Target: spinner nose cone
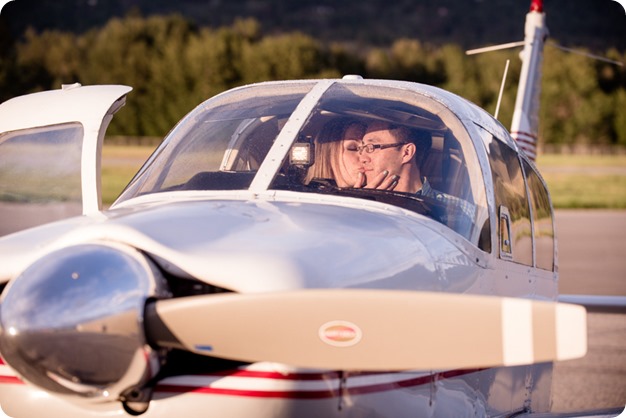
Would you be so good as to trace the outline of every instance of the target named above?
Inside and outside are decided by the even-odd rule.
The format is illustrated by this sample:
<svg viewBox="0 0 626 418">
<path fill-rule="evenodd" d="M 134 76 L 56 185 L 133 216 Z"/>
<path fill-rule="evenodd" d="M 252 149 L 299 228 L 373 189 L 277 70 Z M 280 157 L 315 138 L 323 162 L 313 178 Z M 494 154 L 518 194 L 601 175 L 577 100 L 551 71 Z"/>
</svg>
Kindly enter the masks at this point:
<svg viewBox="0 0 626 418">
<path fill-rule="evenodd" d="M 138 254 L 103 245 L 82 245 L 61 250 L 43 257 L 28 268 L 5 290 L 0 308 L 0 351 L 6 362 L 26 380 L 51 392 L 95 399 L 116 398 L 125 390 L 139 384 L 151 375 L 150 363 L 155 354 L 145 342 L 143 326 L 143 312 L 146 300 L 154 296 L 158 281 L 146 259 Z"/>
</svg>

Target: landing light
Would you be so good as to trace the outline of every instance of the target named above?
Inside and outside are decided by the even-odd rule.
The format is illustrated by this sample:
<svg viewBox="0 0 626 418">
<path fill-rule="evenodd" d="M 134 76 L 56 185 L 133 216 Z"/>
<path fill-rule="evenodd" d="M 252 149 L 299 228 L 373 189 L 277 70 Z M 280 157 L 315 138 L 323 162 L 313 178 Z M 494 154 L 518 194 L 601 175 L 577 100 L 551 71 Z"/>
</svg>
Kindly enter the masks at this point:
<svg viewBox="0 0 626 418">
<path fill-rule="evenodd" d="M 292 147 L 290 151 L 290 165 L 310 166 L 313 162 L 313 158 L 312 145 L 307 142 L 296 142 Z"/>
</svg>

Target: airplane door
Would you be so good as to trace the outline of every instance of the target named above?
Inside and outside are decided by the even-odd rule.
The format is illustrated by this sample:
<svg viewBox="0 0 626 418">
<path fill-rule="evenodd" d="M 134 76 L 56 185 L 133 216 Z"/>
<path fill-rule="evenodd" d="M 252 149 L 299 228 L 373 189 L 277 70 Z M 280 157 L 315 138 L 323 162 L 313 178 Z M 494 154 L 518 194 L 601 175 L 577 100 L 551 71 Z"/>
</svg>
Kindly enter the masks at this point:
<svg viewBox="0 0 626 418">
<path fill-rule="evenodd" d="M 64 85 L 62 89 L 31 94 L 11 99 L 0 105 L 0 235 L 17 231 L 25 228 L 76 215 L 98 213 L 101 209 L 101 183 L 100 172 L 101 152 L 104 135 L 112 116 L 125 102 L 125 97 L 133 88 L 118 85 L 98 86 L 73 85 Z"/>
</svg>

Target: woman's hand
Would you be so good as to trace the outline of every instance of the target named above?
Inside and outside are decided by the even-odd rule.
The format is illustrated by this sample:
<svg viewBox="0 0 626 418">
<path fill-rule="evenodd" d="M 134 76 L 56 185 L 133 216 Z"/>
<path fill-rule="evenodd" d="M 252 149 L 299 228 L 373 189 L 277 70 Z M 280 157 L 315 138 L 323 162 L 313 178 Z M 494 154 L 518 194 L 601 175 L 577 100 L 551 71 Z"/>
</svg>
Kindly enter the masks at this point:
<svg viewBox="0 0 626 418">
<path fill-rule="evenodd" d="M 393 190 L 398 183 L 399 177 L 398 175 L 389 175 L 389 170 L 385 170 L 374 177 L 368 179 L 363 172 L 359 172 L 357 176 L 357 184 L 355 184 L 354 188 L 366 188 L 382 190 Z"/>
</svg>

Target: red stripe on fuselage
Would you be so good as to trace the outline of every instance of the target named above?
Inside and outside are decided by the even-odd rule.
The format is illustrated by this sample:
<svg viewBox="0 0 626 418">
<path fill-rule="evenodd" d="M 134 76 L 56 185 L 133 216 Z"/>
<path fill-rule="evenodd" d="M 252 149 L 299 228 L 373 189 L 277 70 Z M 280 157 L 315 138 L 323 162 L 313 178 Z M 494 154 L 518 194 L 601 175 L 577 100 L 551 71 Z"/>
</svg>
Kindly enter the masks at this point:
<svg viewBox="0 0 626 418">
<path fill-rule="evenodd" d="M 441 380 L 454 378 L 481 371 L 486 369 L 461 369 L 441 372 L 417 377 L 402 378 L 398 375 L 398 380 L 389 382 L 350 387 L 346 386 L 342 387 L 337 383 L 335 389 L 309 390 L 272 390 L 225 388 L 207 386 L 180 384 L 157 384 L 155 391 L 163 393 L 189 393 L 249 397 L 303 399 L 321 399 L 337 397 L 344 395 L 359 395 L 419 386 Z M 382 372 L 359 372 L 353 373 L 334 371 L 315 373 L 285 373 L 249 370 L 233 370 L 208 374 L 189 375 L 193 376 L 251 378 L 280 381 L 299 381 L 303 382 L 336 380 L 381 375 L 388 375 L 394 373 Z M 0 376 L 0 384 L 24 384 L 24 382 L 16 376 Z M 0 358 L 0 365 L 6 365 Z"/>
<path fill-rule="evenodd" d="M 0 384 L 24 384 L 24 382 L 17 377 L 15 376 L 0 376 Z"/>
<path fill-rule="evenodd" d="M 183 393 L 208 394 L 247 397 L 306 399 L 320 399 L 336 397 L 343 395 L 356 395 L 388 391 L 403 388 L 413 387 L 431 383 L 435 381 L 457 377 L 478 372 L 486 369 L 465 369 L 447 371 L 428 375 L 388 382 L 352 387 L 323 390 L 269 390 L 225 388 L 179 384 L 158 384 L 155 389 L 156 392 L 169 393 Z M 272 372 L 263 372 L 243 370 L 239 371 L 202 375 L 206 376 L 226 376 L 248 377 L 275 380 L 307 381 L 324 380 L 341 377 L 341 372 L 284 374 Z M 345 374 L 346 378 L 370 375 L 381 375 L 390 373 L 378 372 L 363 372 L 354 374 Z"/>
<path fill-rule="evenodd" d="M 512 133 L 511 131 L 511 136 L 515 139 L 521 139 L 520 136 L 525 136 L 534 140 L 537 140 L 537 136 L 527 132 L 521 131 L 513 131 Z"/>
<path fill-rule="evenodd" d="M 247 370 L 229 370 L 225 371 L 205 374 L 194 374 L 194 376 L 228 377 L 242 377 L 261 378 L 279 380 L 297 380 L 310 381 L 332 379 L 337 379 L 342 377 L 342 373 L 337 371 L 314 373 L 284 373 L 263 371 Z"/>
<path fill-rule="evenodd" d="M 238 389 L 233 389 L 206 387 L 170 385 L 164 385 L 158 384 L 155 390 L 156 392 L 171 393 L 186 393 L 191 392 L 197 394 L 204 394 L 221 395 L 245 397 L 280 398 L 301 399 L 322 399 L 335 397 L 339 395 L 339 391 L 269 391 Z"/>
</svg>

